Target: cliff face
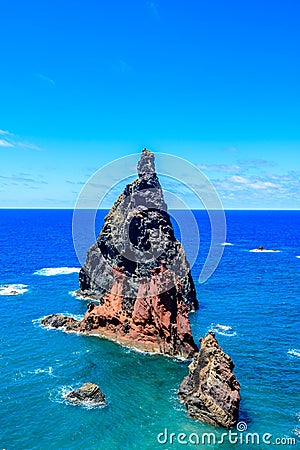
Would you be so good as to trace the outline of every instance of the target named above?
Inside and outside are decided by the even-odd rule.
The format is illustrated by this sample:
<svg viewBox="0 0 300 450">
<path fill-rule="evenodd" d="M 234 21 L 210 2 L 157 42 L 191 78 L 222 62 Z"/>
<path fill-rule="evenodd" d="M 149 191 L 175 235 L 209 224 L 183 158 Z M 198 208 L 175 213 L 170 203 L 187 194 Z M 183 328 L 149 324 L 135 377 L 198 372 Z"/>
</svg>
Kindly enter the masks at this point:
<svg viewBox="0 0 300 450">
<path fill-rule="evenodd" d="M 188 317 L 188 308 L 182 298 L 180 280 L 168 269 L 164 261 L 161 266 L 156 269 L 150 279 L 140 280 L 137 296 L 134 300 L 133 310 L 124 310 L 123 295 L 127 293 L 126 276 L 119 270 L 115 270 L 114 282 L 110 292 L 104 295 L 100 306 L 91 302 L 88 306 L 88 310 L 80 326 L 80 331 L 91 334 L 97 334 L 127 346 L 136 348 L 140 350 L 187 358 L 191 357 L 198 349 L 193 340 Z M 165 285 L 165 292 L 160 292 L 163 285 Z"/>
<path fill-rule="evenodd" d="M 185 404 L 189 415 L 195 419 L 216 426 L 221 426 L 229 428 L 237 424 L 240 399 L 240 386 L 236 378 L 232 373 L 234 365 L 229 355 L 225 354 L 215 338 L 213 333 L 209 332 L 204 338 L 200 339 L 200 351 L 194 356 L 194 360 L 189 367 L 189 375 L 184 378 L 179 388 L 178 395 Z"/>
<path fill-rule="evenodd" d="M 175 236 L 158 178 L 155 172 L 154 157 L 153 153 L 144 149 L 137 167 L 138 177 L 134 182 L 126 186 L 124 191 L 117 200 L 106 217 L 103 227 L 95 244 L 88 250 L 85 264 L 79 275 L 80 288 L 78 292 L 79 295 L 97 299 L 100 303 L 104 301 L 104 294 L 109 293 L 115 280 L 115 268 L 122 270 L 125 277 L 124 286 L 122 290 L 122 310 L 133 314 L 135 302 L 144 279 L 151 276 L 150 270 L 160 266 L 161 260 L 165 260 L 169 269 L 180 279 L 181 289 L 181 299 L 191 312 L 198 308 L 195 289 L 183 248 Z"/>
</svg>

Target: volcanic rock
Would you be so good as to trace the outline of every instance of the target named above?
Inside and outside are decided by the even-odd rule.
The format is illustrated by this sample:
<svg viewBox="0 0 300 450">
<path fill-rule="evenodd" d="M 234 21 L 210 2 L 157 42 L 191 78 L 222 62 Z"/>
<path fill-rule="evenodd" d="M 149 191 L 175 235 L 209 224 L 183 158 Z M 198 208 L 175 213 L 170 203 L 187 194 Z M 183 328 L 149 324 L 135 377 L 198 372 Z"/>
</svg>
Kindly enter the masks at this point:
<svg viewBox="0 0 300 450">
<path fill-rule="evenodd" d="M 193 340 L 189 322 L 188 313 L 199 308 L 194 285 L 183 247 L 175 237 L 173 228 L 158 178 L 155 172 L 154 154 L 144 148 L 137 166 L 138 179 L 126 186 L 106 217 L 102 230 L 95 244 L 88 250 L 85 264 L 79 275 L 80 288 L 77 295 L 93 298 L 98 301 L 99 305 L 91 304 L 80 326 L 82 332 L 96 334 L 111 339 L 121 344 L 134 347 L 145 351 L 156 352 L 174 356 L 191 357 L 198 349 Z"/>
<path fill-rule="evenodd" d="M 193 418 L 202 422 L 206 422 L 212 425 L 228 428 L 236 425 L 238 417 L 240 398 L 240 386 L 236 378 L 232 373 L 234 365 L 231 359 L 222 349 L 219 345 L 213 332 L 209 332 L 203 339 L 200 339 L 200 351 L 195 354 L 193 362 L 189 366 L 189 374 L 183 380 L 178 391 L 179 396 L 186 406 L 189 415 Z"/>
<path fill-rule="evenodd" d="M 143 278 L 149 276 L 149 270 L 157 268 L 163 260 L 167 261 L 168 266 L 180 279 L 182 300 L 187 306 L 190 312 L 197 309 L 198 305 L 195 288 L 183 247 L 175 237 L 174 231 L 163 195 L 159 180 L 155 172 L 154 154 L 145 148 L 137 165 L 138 178 L 132 183 L 127 185 L 124 191 L 119 197 L 106 217 L 103 227 L 95 244 L 88 250 L 85 264 L 81 270 L 79 276 L 80 287 L 78 295 L 96 299 L 102 302 L 104 293 L 109 293 L 115 280 L 115 268 L 122 268 L 122 272 L 126 275 L 126 288 L 122 293 L 122 310 L 133 313 L 137 296 Z"/>
<path fill-rule="evenodd" d="M 93 383 L 87 382 L 80 387 L 70 392 L 66 396 L 66 398 L 76 404 L 87 404 L 95 406 L 98 405 L 105 404 L 105 396 L 98 386 Z"/>
<path fill-rule="evenodd" d="M 120 344 L 144 351 L 166 354 L 172 356 L 180 356 L 189 359 L 198 349 L 192 337 L 188 315 L 188 307 L 182 299 L 182 293 L 180 281 L 172 271 L 167 268 L 163 260 L 161 266 L 155 269 L 151 277 L 140 281 L 138 293 L 135 299 L 133 311 L 124 310 L 122 300 L 127 291 L 126 278 L 120 270 L 115 269 L 114 283 L 109 294 L 104 295 L 101 305 L 89 303 L 87 312 L 79 327 L 81 331 L 90 334 L 95 334 L 112 340 Z M 164 285 L 166 290 L 161 291 Z"/>
<path fill-rule="evenodd" d="M 139 350 L 164 354 L 177 357 L 190 358 L 198 349 L 192 337 L 188 314 L 198 307 L 194 285 L 183 247 L 175 237 L 173 228 L 158 178 L 155 172 L 153 153 L 144 149 L 137 167 L 138 179 L 127 185 L 124 191 L 117 200 L 106 217 L 102 230 L 95 244 L 88 250 L 85 264 L 79 274 L 80 289 L 76 294 L 97 300 L 97 304 L 90 302 L 84 318 L 81 322 L 70 322 L 68 318 L 55 315 L 44 319 L 43 324 L 52 327 L 63 327 L 67 331 L 78 331 L 85 334 L 93 334 Z"/>
</svg>

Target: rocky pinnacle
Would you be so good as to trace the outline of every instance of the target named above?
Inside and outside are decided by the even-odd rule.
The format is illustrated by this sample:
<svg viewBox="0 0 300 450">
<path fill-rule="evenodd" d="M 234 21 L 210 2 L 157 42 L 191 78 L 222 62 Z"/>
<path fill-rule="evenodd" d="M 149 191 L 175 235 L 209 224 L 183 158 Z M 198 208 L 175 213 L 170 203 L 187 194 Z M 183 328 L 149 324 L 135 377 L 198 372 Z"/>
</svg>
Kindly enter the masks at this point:
<svg viewBox="0 0 300 450">
<path fill-rule="evenodd" d="M 106 217 L 101 231 L 95 244 L 88 250 L 85 264 L 79 275 L 80 288 L 78 294 L 102 301 L 104 293 L 109 293 L 114 281 L 114 268 L 121 268 L 126 277 L 126 289 L 123 293 L 123 309 L 132 312 L 141 281 L 150 275 L 150 270 L 160 266 L 161 260 L 165 260 L 169 269 L 173 271 L 180 280 L 182 292 L 182 300 L 187 306 L 190 311 L 196 310 L 198 306 L 195 289 L 183 247 L 174 235 L 174 231 L 163 195 L 159 180 L 155 172 L 154 154 L 144 148 L 137 166 L 138 178 L 132 183 L 127 185 L 124 191 L 117 200 Z"/>
<path fill-rule="evenodd" d="M 144 148 L 137 166 L 138 178 L 132 183 L 127 185 L 105 218 L 103 227 L 95 244 L 88 250 L 85 264 L 79 275 L 80 288 L 77 294 L 96 300 L 100 304 L 91 306 L 81 326 L 88 332 L 96 332 L 126 345 L 131 345 L 147 350 L 177 356 L 190 357 L 197 348 L 192 337 L 188 316 L 188 312 L 195 310 L 198 306 L 194 284 L 190 273 L 190 269 L 183 247 L 175 237 L 174 232 L 159 180 L 155 171 L 154 154 Z"/>
</svg>

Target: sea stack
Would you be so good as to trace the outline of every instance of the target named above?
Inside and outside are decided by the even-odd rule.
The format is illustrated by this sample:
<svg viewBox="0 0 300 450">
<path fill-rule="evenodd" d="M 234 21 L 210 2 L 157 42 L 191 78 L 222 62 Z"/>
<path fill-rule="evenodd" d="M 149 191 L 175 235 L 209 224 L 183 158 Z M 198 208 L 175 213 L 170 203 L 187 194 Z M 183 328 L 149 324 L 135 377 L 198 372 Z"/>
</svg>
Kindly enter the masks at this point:
<svg viewBox="0 0 300 450">
<path fill-rule="evenodd" d="M 161 265 L 161 261 L 165 259 L 167 267 L 180 279 L 182 300 L 191 312 L 199 308 L 194 285 L 184 250 L 180 242 L 176 239 L 159 180 L 155 171 L 154 154 L 145 148 L 137 165 L 138 178 L 132 183 L 127 185 L 124 191 L 118 198 L 105 219 L 103 227 L 95 244 L 88 250 L 85 263 L 79 274 L 80 289 L 78 291 L 79 295 L 102 301 L 104 294 L 109 293 L 116 278 L 116 272 L 122 273 L 127 282 L 122 291 L 122 306 L 124 310 L 133 312 L 135 303 L 141 284 L 145 277 L 149 279 L 151 272 Z"/>
<path fill-rule="evenodd" d="M 189 366 L 189 373 L 183 380 L 178 391 L 179 396 L 186 406 L 189 415 L 195 419 L 216 426 L 221 426 L 227 428 L 237 425 L 240 399 L 240 385 L 236 378 L 232 372 L 234 365 L 229 355 L 225 354 L 216 339 L 214 333 L 210 331 L 204 338 L 200 339 L 200 351 L 195 354 L 193 362 Z"/>
<path fill-rule="evenodd" d="M 198 349 L 193 339 L 189 322 L 188 313 L 197 309 L 198 304 L 194 285 L 183 247 L 175 237 L 160 183 L 155 171 L 154 154 L 144 148 L 137 166 L 138 177 L 133 183 L 128 184 L 111 209 L 105 219 L 103 227 L 95 244 L 88 250 L 85 264 L 79 275 L 80 288 L 77 295 L 97 300 L 97 304 L 90 302 L 84 319 L 80 324 L 80 331 L 101 336 L 140 350 L 187 358 L 191 357 Z"/>
</svg>

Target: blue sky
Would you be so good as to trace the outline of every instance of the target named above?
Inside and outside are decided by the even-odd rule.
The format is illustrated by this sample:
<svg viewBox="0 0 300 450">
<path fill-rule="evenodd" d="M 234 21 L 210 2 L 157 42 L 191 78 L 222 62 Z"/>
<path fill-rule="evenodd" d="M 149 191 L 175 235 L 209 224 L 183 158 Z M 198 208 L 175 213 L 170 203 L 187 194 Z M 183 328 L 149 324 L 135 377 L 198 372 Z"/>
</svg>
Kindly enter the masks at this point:
<svg viewBox="0 0 300 450">
<path fill-rule="evenodd" d="M 217 189 L 225 208 L 300 209 L 300 172 L 300 5 L 298 0 L 233 1 L 171 0 L 52 1 L 12 1 L 1 4 L 0 48 L 1 52 L 0 103 L 0 207 L 73 207 L 82 186 L 95 171 L 112 160 L 141 150 L 145 146 L 151 150 L 179 156 L 198 166 L 209 178 Z"/>
</svg>

